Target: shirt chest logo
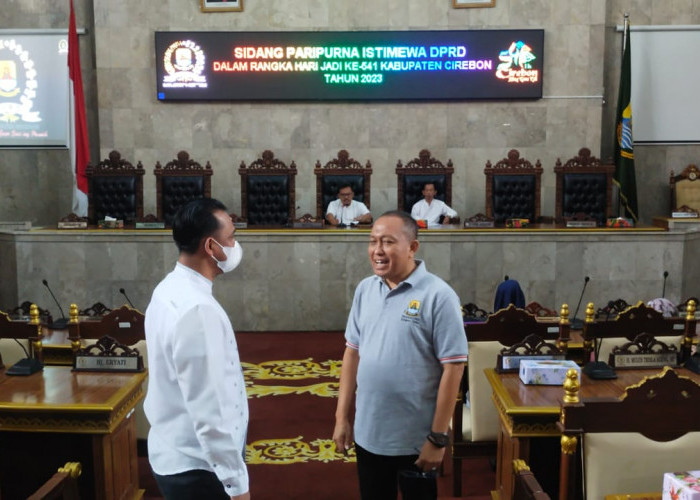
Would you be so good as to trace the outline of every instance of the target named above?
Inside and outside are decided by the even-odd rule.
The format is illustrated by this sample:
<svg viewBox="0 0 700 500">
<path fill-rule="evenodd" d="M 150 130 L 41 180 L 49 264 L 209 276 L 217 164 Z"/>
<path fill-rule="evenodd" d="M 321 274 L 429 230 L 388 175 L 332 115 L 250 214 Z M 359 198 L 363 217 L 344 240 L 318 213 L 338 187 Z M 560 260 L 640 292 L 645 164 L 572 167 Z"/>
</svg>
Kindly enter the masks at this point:
<svg viewBox="0 0 700 500">
<path fill-rule="evenodd" d="M 421 303 L 419 300 L 411 300 L 409 303 L 408 307 L 405 311 L 404 313 L 406 316 L 413 317 L 417 317 L 420 315 L 420 311 Z"/>
</svg>

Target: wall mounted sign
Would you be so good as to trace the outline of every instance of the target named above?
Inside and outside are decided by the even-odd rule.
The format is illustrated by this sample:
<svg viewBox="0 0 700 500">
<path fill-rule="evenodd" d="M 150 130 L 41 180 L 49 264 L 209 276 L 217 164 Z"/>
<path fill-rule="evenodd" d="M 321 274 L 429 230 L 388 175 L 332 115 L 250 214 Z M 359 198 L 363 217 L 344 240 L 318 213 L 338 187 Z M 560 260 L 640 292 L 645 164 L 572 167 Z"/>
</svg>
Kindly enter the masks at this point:
<svg viewBox="0 0 700 500">
<path fill-rule="evenodd" d="M 542 97 L 544 29 L 528 30 L 392 31 L 350 32 L 155 32 L 157 92 L 158 100 L 266 100 L 461 100 L 484 99 L 534 99 Z"/>
</svg>

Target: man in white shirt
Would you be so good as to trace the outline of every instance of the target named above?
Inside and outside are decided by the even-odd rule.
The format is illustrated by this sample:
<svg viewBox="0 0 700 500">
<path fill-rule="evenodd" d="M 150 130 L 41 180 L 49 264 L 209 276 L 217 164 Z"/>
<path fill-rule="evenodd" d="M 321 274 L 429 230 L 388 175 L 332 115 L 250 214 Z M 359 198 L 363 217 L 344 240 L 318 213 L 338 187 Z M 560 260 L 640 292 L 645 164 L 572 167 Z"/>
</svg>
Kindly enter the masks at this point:
<svg viewBox="0 0 700 500">
<path fill-rule="evenodd" d="M 338 194 L 338 199 L 329 203 L 326 214 L 326 220 L 332 225 L 352 225 L 360 223 L 370 223 L 372 219 L 371 213 L 365 204 L 361 202 L 353 200 L 354 193 L 351 185 L 347 184 L 340 187 Z"/>
<path fill-rule="evenodd" d="M 242 249 L 234 237 L 235 229 L 224 205 L 217 200 L 205 198 L 192 201 L 178 211 L 173 221 L 173 238 L 179 250 L 179 257 L 174 270 L 167 275 L 155 289 L 145 315 L 145 326 L 149 368 L 149 384 L 144 408 L 151 427 L 148 438 L 149 460 L 159 487 L 167 500 L 221 499 L 250 499 L 247 468 L 244 462 L 245 442 L 248 423 L 248 407 L 244 381 L 234 333 L 228 316 L 212 294 L 213 278 L 236 268 L 242 257 Z"/>
<path fill-rule="evenodd" d="M 413 205 L 411 212 L 412 218 L 416 220 L 427 220 L 428 224 L 449 224 L 451 218 L 457 217 L 457 212 L 442 201 L 435 198 L 437 191 L 434 183 L 426 183 L 423 188 L 422 193 L 424 198 Z M 444 216 L 442 221 L 439 219 Z"/>
</svg>

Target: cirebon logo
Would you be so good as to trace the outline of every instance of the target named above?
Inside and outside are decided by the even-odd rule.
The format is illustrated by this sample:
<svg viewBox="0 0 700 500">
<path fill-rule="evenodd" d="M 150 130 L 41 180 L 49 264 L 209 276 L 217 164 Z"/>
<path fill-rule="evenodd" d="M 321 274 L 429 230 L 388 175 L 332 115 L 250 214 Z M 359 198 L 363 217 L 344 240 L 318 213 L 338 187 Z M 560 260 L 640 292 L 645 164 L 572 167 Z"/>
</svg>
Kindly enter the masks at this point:
<svg viewBox="0 0 700 500">
<path fill-rule="evenodd" d="M 496 74 L 497 78 L 505 80 L 509 83 L 533 83 L 539 81 L 539 70 L 532 68 L 532 62 L 537 58 L 531 47 L 522 41 L 513 41 L 507 50 L 501 50 L 498 57 L 500 62 L 497 67 Z"/>
<path fill-rule="evenodd" d="M 191 40 L 181 40 L 173 43 L 168 47 L 163 56 L 164 71 L 168 74 L 164 75 L 162 84 L 163 88 L 205 88 L 208 86 L 206 76 L 202 74 L 205 65 L 206 57 L 203 50 L 196 43 Z"/>
<path fill-rule="evenodd" d="M 36 97 L 38 84 L 36 79 L 37 75 L 34 62 L 31 58 L 29 52 L 13 39 L 0 39 L 0 122 L 12 123 L 19 121 L 29 123 L 41 122 L 42 120 L 37 111 L 31 111 L 33 101 Z"/>
</svg>

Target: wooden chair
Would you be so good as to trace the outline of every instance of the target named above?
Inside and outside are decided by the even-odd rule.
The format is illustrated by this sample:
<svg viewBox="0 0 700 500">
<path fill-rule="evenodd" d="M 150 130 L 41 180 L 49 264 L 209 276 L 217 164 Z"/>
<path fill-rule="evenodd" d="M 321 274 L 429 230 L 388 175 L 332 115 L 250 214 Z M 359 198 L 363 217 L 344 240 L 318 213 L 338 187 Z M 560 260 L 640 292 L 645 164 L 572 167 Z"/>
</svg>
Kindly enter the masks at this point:
<svg viewBox="0 0 700 500">
<path fill-rule="evenodd" d="M 630 494 L 661 490 L 663 473 L 697 469 L 700 442 L 700 385 L 683 375 L 686 371 L 667 367 L 657 374 L 646 377 L 641 383 L 628 387 L 620 399 L 600 398 L 583 399 L 578 396 L 580 387 L 575 370 L 570 370 L 565 381 L 559 426 L 562 431 L 559 500 L 568 500 L 581 498 L 602 499 L 608 494 Z M 582 463 L 583 477 L 580 473 L 579 456 Z"/>
<path fill-rule="evenodd" d="M 476 304 L 472 303 L 467 303 L 462 306 L 462 312 L 463 318 L 465 323 L 470 322 L 480 322 L 484 321 L 488 318 L 489 314 L 486 310 L 479 308 Z"/>
<path fill-rule="evenodd" d="M 0 368 L 4 366 L 8 368 L 20 360 L 26 358 L 25 350 L 38 361 L 43 362 L 43 347 L 42 342 L 43 336 L 38 307 L 33 303 L 30 308 L 29 317 L 29 321 L 23 320 L 12 320 L 8 314 L 0 311 L 0 353 Z"/>
<path fill-rule="evenodd" d="M 11 310 L 9 313 L 11 319 L 19 320 L 28 319 L 30 315 L 31 306 L 35 304 L 30 301 L 24 301 L 18 306 Z M 49 310 L 41 308 L 37 306 L 38 310 L 41 324 L 46 325 L 53 323 L 53 318 Z"/>
<path fill-rule="evenodd" d="M 328 204 L 337 199 L 339 190 L 344 184 L 348 184 L 352 187 L 354 195 L 353 199 L 363 203 L 370 209 L 371 180 L 372 166 L 368 159 L 364 168 L 361 163 L 350 157 L 348 151 L 343 149 L 337 153 L 337 157 L 330 160 L 323 165 L 317 160 L 314 171 L 316 178 L 316 219 L 324 220 Z"/>
<path fill-rule="evenodd" d="M 671 171 L 669 184 L 670 186 L 671 212 L 678 211 L 687 211 L 700 212 L 700 170 L 695 164 L 688 164 L 680 174 L 676 175 Z"/>
<path fill-rule="evenodd" d="M 85 309 L 79 310 L 79 316 L 82 316 L 94 318 L 98 318 L 104 316 L 112 311 L 112 310 L 100 302 L 96 302 L 96 303 L 89 307 Z"/>
<path fill-rule="evenodd" d="M 529 312 L 538 318 L 554 318 L 558 317 L 557 311 L 544 307 L 539 302 L 533 301 L 525 306 L 525 310 Z"/>
<path fill-rule="evenodd" d="M 121 158 L 121 154 L 114 150 L 109 153 L 108 158 L 100 162 L 95 166 L 88 165 L 85 172 L 88 182 L 88 220 L 90 224 L 94 224 L 108 216 L 121 220 L 126 224 L 133 223 L 138 219 L 143 217 L 143 180 L 144 170 L 140 161 L 135 168 L 132 163 Z"/>
<path fill-rule="evenodd" d="M 614 319 L 623 311 L 630 307 L 630 304 L 622 298 L 619 298 L 615 300 L 609 301 L 607 305 L 603 307 L 596 310 L 595 315 L 595 319 L 599 319 L 606 320 Z"/>
<path fill-rule="evenodd" d="M 550 496 L 544 491 L 532 472 L 526 462 L 520 459 L 513 460 L 513 465 L 515 480 L 513 500 L 550 500 Z"/>
<path fill-rule="evenodd" d="M 31 495 L 26 500 L 80 500 L 77 481 L 83 471 L 80 462 L 67 462 L 64 466 L 59 468 L 57 472 L 43 485 Z"/>
<path fill-rule="evenodd" d="M 499 161 L 493 166 L 488 160 L 484 171 L 486 178 L 486 217 L 493 218 L 496 223 L 503 224 L 508 218 L 526 218 L 535 223 L 540 217 L 541 197 L 541 184 L 542 166 L 538 159 L 533 167 L 532 162 L 520 157 L 519 150 L 513 149 L 508 152 L 507 157 Z"/>
<path fill-rule="evenodd" d="M 246 166 L 245 162 L 241 162 L 239 172 L 241 179 L 241 216 L 250 225 L 287 226 L 296 217 L 295 192 L 295 178 L 297 171 L 296 165 L 293 160 L 289 166 L 275 157 L 273 151 L 265 150 L 260 158 Z"/>
<path fill-rule="evenodd" d="M 461 464 L 463 459 L 488 456 L 495 456 L 497 439 L 499 430 L 499 417 L 491 399 L 491 389 L 484 373 L 485 368 L 492 368 L 496 366 L 499 355 L 526 357 L 543 354 L 542 349 L 546 348 L 550 353 L 552 345 L 556 347 L 561 355 L 566 353 L 570 327 L 568 306 L 562 305 L 560 324 L 556 325 L 538 322 L 533 315 L 512 305 L 489 316 L 485 322 L 466 324 L 465 329 L 469 346 L 469 359 L 453 415 L 453 440 L 452 449 L 453 471 L 453 496 L 461 496 Z M 544 346 L 538 342 L 523 342 L 530 334 L 540 340 L 556 341 L 556 344 L 548 344 Z M 462 395 L 469 389 L 469 407 Z M 528 350 L 528 346 L 537 345 L 537 350 Z"/>
<path fill-rule="evenodd" d="M 209 160 L 204 167 L 198 162 L 190 158 L 189 152 L 183 150 L 177 153 L 176 159 L 167 162 L 164 167 L 158 161 L 155 166 L 154 173 L 156 180 L 157 216 L 158 221 L 164 221 L 167 226 L 171 226 L 175 214 L 179 208 L 194 199 L 211 198 L 211 179 L 213 171 Z"/>
<path fill-rule="evenodd" d="M 404 166 L 399 159 L 396 166 L 398 209 L 410 213 L 414 204 L 423 198 L 422 191 L 426 183 L 433 183 L 437 191 L 436 198 L 444 202 L 451 207 L 452 203 L 452 177 L 454 170 L 451 158 L 445 164 L 433 157 L 428 149 L 422 149 L 416 158 L 408 161 Z M 459 219 L 455 218 L 450 223 L 458 223 Z"/>
<path fill-rule="evenodd" d="M 674 346 L 679 350 L 681 363 L 689 356 L 692 343 L 695 336 L 695 303 L 689 304 L 685 318 L 664 318 L 661 313 L 646 305 L 640 301 L 622 312 L 613 320 L 606 321 L 596 320 L 594 316 L 595 305 L 591 302 L 587 305 L 582 334 L 583 339 L 584 359 L 588 360 L 594 351 L 595 345 L 599 343 L 596 360 L 608 362 L 615 347 L 634 341 L 641 334 L 647 333 L 657 340 L 668 346 Z"/>
<path fill-rule="evenodd" d="M 607 219 L 610 215 L 612 195 L 612 179 L 615 167 L 611 164 L 602 164 L 599 159 L 591 155 L 590 148 L 581 148 L 577 155 L 563 163 L 558 158 L 554 168 L 556 179 L 556 192 L 555 219 L 559 224 L 582 213 L 596 220 L 598 226 L 605 226 Z"/>
</svg>

